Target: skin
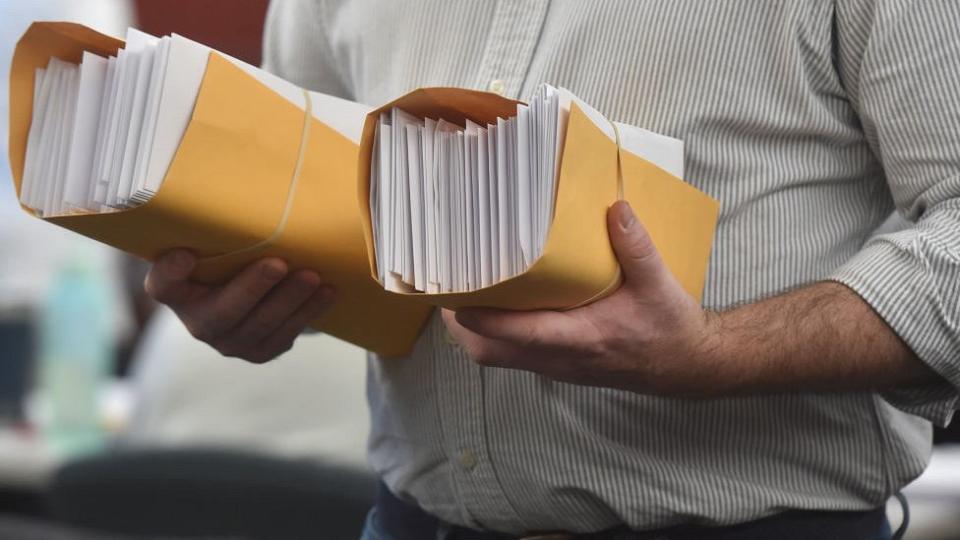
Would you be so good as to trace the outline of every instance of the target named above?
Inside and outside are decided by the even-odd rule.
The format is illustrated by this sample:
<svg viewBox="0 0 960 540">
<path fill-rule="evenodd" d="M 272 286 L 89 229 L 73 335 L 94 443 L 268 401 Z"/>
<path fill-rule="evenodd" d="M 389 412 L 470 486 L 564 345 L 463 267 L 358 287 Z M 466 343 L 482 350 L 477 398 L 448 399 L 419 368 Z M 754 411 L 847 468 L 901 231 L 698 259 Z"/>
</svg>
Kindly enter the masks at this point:
<svg viewBox="0 0 960 540">
<path fill-rule="evenodd" d="M 145 288 L 148 294 L 174 311 L 194 337 L 210 345 L 223 355 L 237 357 L 255 363 L 266 362 L 287 351 L 310 321 L 322 315 L 335 299 L 335 290 L 323 284 L 317 272 L 302 270 L 291 273 L 283 259 L 265 258 L 251 264 L 226 284 L 214 287 L 191 281 L 189 277 L 196 264 L 196 257 L 188 250 L 173 250 L 157 260 L 145 279 Z"/>
<path fill-rule="evenodd" d="M 452 336 L 480 365 L 529 371 L 568 383 L 621 389 L 651 395 L 703 398 L 790 392 L 847 392 L 903 387 L 933 381 L 936 377 L 859 295 L 837 282 L 820 282 L 777 296 L 722 312 L 708 312 L 680 286 L 663 263 L 651 239 L 626 202 L 612 205 L 607 215 L 610 240 L 624 273 L 624 283 L 615 293 L 593 304 L 567 311 L 511 311 L 477 308 L 443 312 L 443 318 Z M 316 273 L 301 271 L 288 275 L 284 261 L 266 258 L 253 264 L 227 284 L 219 287 L 203 286 L 188 280 L 196 260 L 187 251 L 177 250 L 160 259 L 146 279 L 147 292 L 173 309 L 194 335 L 226 355 L 261 363 L 287 350 L 309 321 L 323 312 L 335 298 Z"/>
</svg>

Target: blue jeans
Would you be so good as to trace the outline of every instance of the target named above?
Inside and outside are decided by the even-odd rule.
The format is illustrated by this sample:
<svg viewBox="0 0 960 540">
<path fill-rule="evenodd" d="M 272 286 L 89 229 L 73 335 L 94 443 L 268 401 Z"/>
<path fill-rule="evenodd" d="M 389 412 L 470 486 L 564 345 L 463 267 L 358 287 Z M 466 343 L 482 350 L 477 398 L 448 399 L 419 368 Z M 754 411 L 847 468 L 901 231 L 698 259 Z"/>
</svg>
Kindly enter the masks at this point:
<svg viewBox="0 0 960 540">
<path fill-rule="evenodd" d="M 360 540 L 398 540 L 388 531 L 384 530 L 382 526 L 376 518 L 376 507 L 373 507 L 368 514 Z M 892 540 L 892 532 L 889 523 L 885 522 L 881 531 L 875 540 Z M 438 530 L 436 540 L 444 540 L 444 536 L 446 536 L 443 532 Z M 432 539 L 423 539 L 426 540 L 434 540 Z"/>
</svg>

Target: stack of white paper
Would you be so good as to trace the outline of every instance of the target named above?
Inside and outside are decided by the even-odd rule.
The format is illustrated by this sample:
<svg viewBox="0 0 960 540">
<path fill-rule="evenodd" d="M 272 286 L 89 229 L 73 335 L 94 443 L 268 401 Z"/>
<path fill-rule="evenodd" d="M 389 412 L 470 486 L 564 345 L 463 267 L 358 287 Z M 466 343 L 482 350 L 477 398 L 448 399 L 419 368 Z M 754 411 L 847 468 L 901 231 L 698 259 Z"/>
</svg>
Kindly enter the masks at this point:
<svg viewBox="0 0 960 540">
<path fill-rule="evenodd" d="M 159 40 L 141 32 L 131 31 L 127 37 L 127 48 L 108 59 L 86 52 L 79 67 L 53 58 L 46 69 L 37 69 L 33 119 L 29 136 L 21 201 L 44 216 L 79 210 L 98 211 L 105 207 L 122 208 L 149 198 L 145 191 L 146 166 L 159 107 L 161 86 L 156 83 L 163 79 L 170 42 L 169 36 Z"/>
<path fill-rule="evenodd" d="M 103 212 L 127 208 L 149 201 L 159 189 L 189 122 L 200 88 L 211 49 L 178 35 L 157 38 L 131 28 L 126 35 L 126 48 L 110 59 L 84 52 L 80 66 L 52 58 L 47 67 L 36 71 L 33 112 L 21 189 L 21 202 L 42 216 L 79 212 Z M 359 141 L 362 122 L 369 107 L 330 96 L 309 92 L 314 116 L 352 140 Z M 235 64 L 301 109 L 305 109 L 306 100 L 304 90 L 276 76 L 224 55 Z"/>
<path fill-rule="evenodd" d="M 440 120 L 416 118 L 397 108 L 380 117 L 372 167 L 371 209 L 379 276 L 390 290 L 414 290 L 432 293 L 471 290 L 487 286 L 524 271 L 542 252 L 553 208 L 560 114 L 560 94 L 555 88 L 543 84 L 529 105 L 518 105 L 516 116 L 484 127 L 471 122 L 462 127 Z"/>
<path fill-rule="evenodd" d="M 370 211 L 378 276 L 388 290 L 425 293 L 463 292 L 483 288 L 526 271 L 542 254 L 552 220 L 562 146 L 571 102 L 575 102 L 612 139 L 618 139 L 622 147 L 683 178 L 683 142 L 632 126 L 614 124 L 568 91 L 541 84 L 529 105 L 518 104 L 516 116 L 483 127 L 468 121 L 465 126 L 456 126 L 442 119 L 416 118 L 397 107 L 379 117 L 371 167 Z"/>
</svg>

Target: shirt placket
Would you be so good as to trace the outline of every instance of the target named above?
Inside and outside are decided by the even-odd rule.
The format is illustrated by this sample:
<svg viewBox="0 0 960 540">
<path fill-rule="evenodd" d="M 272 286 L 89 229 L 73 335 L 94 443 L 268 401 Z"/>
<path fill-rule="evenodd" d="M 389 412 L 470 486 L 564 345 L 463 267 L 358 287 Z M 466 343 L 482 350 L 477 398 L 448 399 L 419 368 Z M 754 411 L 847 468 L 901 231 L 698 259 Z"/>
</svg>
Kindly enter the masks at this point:
<svg viewBox="0 0 960 540">
<path fill-rule="evenodd" d="M 454 348 L 450 361 L 441 367 L 446 388 L 439 401 L 447 454 L 452 462 L 451 470 L 461 513 L 465 521 L 474 527 L 506 530 L 525 528 L 520 517 L 510 504 L 497 478 L 496 464 L 491 461 L 486 432 L 486 408 L 497 405 L 484 402 L 484 369 L 473 362 L 454 344 L 449 343 L 449 334 L 443 332 L 445 343 L 436 345 Z M 499 0 L 497 4 L 490 33 L 478 72 L 476 87 L 508 97 L 519 97 L 534 54 L 547 13 L 548 0 L 521 1 L 517 0 Z"/>
<path fill-rule="evenodd" d="M 546 16 L 550 0 L 498 0 L 495 11 L 486 48 L 483 55 L 476 83 L 476 88 L 490 91 L 504 96 L 517 98 L 522 89 L 525 78 L 531 64 Z"/>
<path fill-rule="evenodd" d="M 443 344 L 438 344 L 448 350 L 438 367 L 443 389 L 439 394 L 438 403 L 446 455 L 450 461 L 450 468 L 456 501 L 464 522 L 473 527 L 506 530 L 524 528 L 498 481 L 487 443 L 484 413 L 488 404 L 484 403 L 484 369 L 469 359 L 465 352 L 445 338 Z"/>
<path fill-rule="evenodd" d="M 438 402 L 444 432 L 444 439 L 460 509 L 465 521 L 474 527 L 509 530 L 525 529 L 523 522 L 511 505 L 497 478 L 496 464 L 491 461 L 485 428 L 487 408 L 497 406 L 484 400 L 484 369 L 473 362 L 451 341 L 448 333 L 440 332 L 443 342 L 435 344 L 450 351 L 448 362 L 440 362 L 438 366 L 445 388 Z M 532 61 L 549 5 L 549 0 L 522 1 L 518 0 L 498 0 L 490 33 L 478 73 L 476 87 L 509 97 L 518 97 Z"/>
</svg>

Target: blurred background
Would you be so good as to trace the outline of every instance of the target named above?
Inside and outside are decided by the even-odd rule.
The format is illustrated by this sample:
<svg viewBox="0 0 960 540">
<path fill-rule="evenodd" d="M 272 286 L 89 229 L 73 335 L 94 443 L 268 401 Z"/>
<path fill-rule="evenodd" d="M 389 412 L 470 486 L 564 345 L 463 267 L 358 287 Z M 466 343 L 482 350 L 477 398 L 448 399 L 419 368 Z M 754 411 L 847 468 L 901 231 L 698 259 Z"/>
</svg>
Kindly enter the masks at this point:
<svg viewBox="0 0 960 540">
<path fill-rule="evenodd" d="M 366 465 L 364 446 L 369 423 L 364 396 L 365 360 L 361 350 L 323 335 L 302 336 L 292 350 L 269 365 L 257 366 L 221 356 L 190 337 L 170 312 L 155 305 L 142 292 L 145 264 L 99 244 L 27 216 L 17 205 L 7 159 L 7 78 L 15 43 L 33 20 L 73 20 L 121 38 L 129 25 L 159 36 L 176 32 L 258 66 L 267 0 L 0 0 L 0 274 L 0 539 L 201 538 L 262 539 L 304 538 L 357 539 L 376 484 Z"/>
<path fill-rule="evenodd" d="M 158 36 L 176 32 L 256 65 L 260 63 L 262 27 L 269 0 L 0 0 L 0 197 L 0 502 L 0 538 L 52 539 L 190 538 L 273 539 L 296 538 L 357 539 L 376 484 L 365 463 L 364 446 L 369 421 L 364 400 L 365 361 L 361 350 L 323 335 L 303 336 L 285 356 L 262 367 L 223 357 L 192 339 L 171 313 L 151 302 L 141 291 L 146 265 L 99 244 L 28 217 L 17 204 L 7 161 L 7 73 L 16 41 L 33 20 L 72 20 L 120 37 L 130 25 Z M 937 430 L 932 465 L 906 492 L 913 513 L 907 539 L 960 539 L 960 421 L 950 430 Z M 888 513 L 895 527 L 902 519 L 900 506 L 891 502 Z"/>
</svg>

